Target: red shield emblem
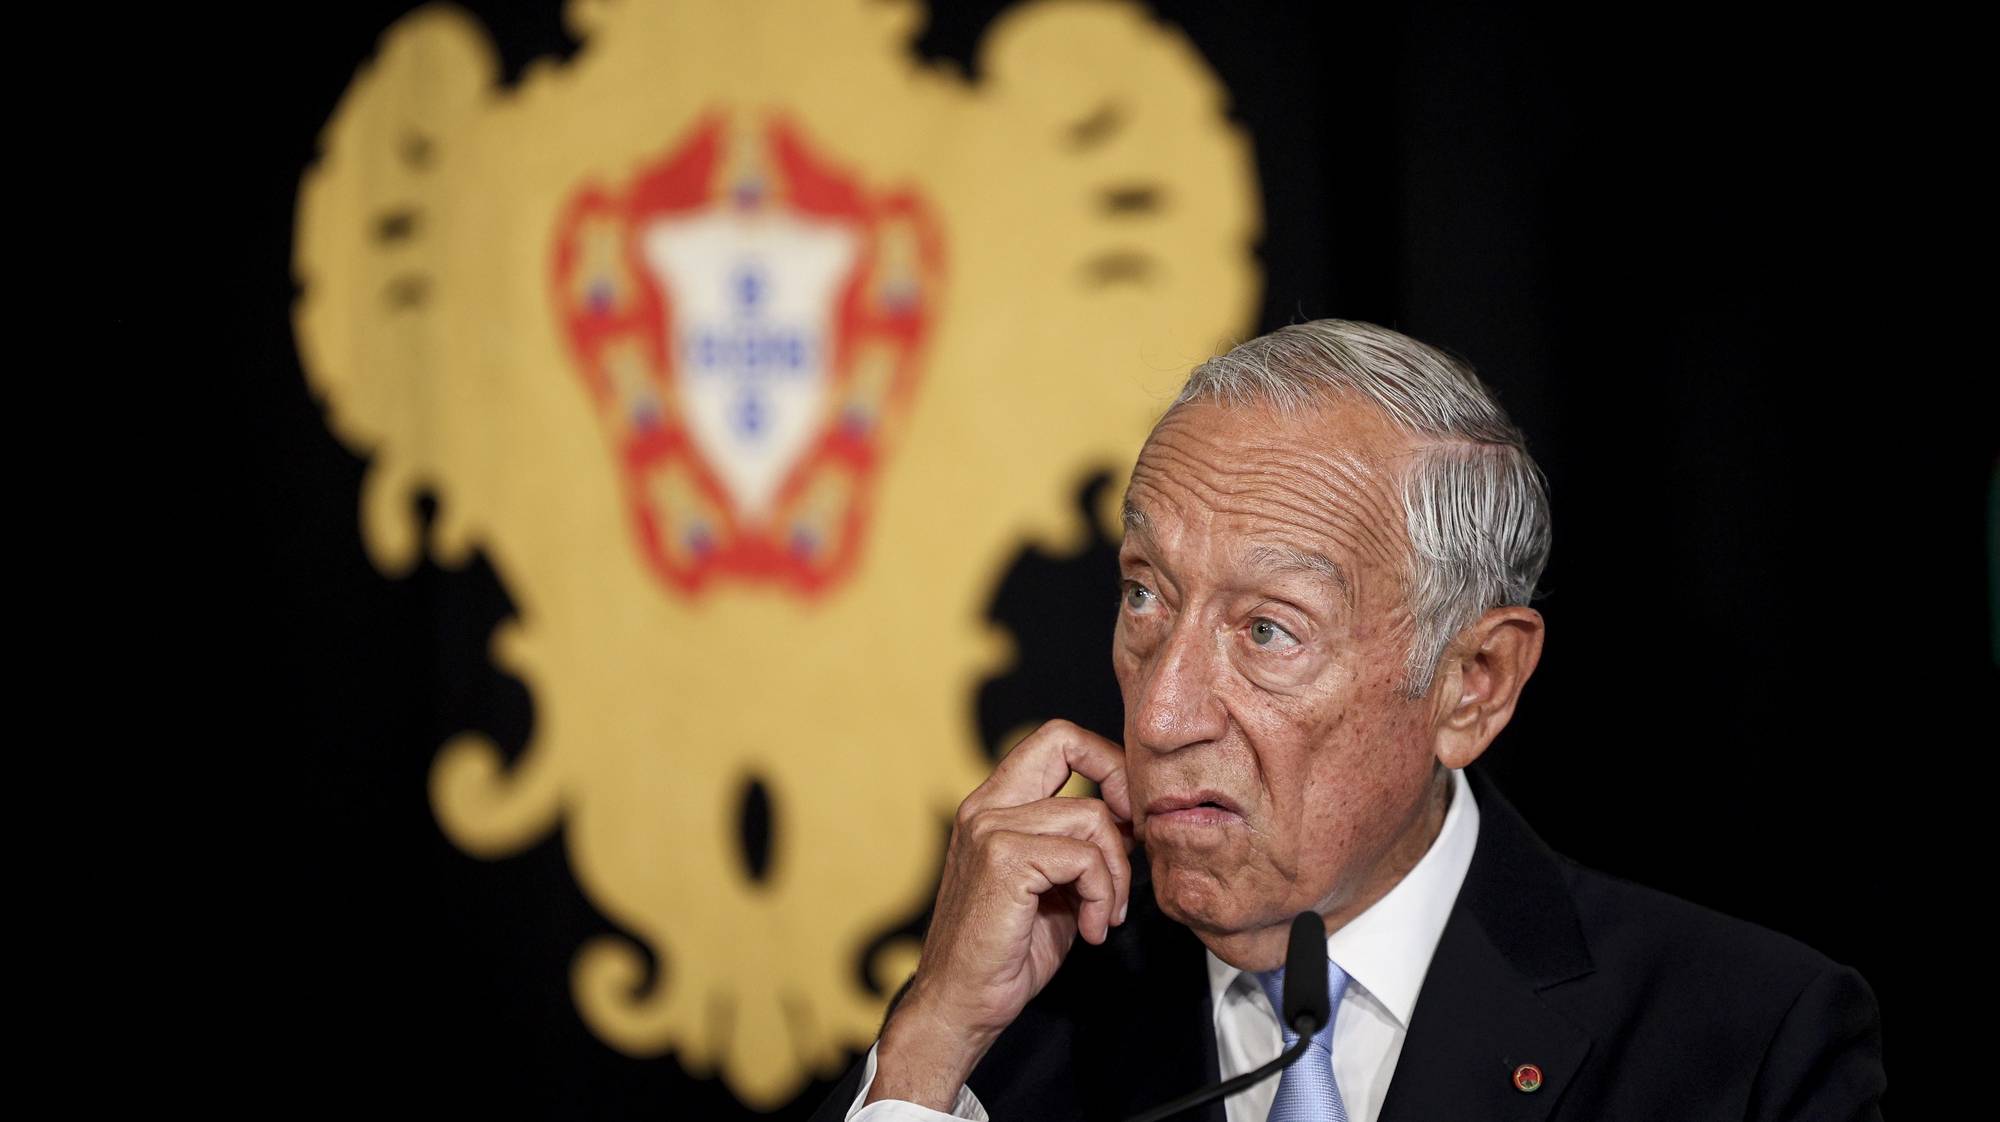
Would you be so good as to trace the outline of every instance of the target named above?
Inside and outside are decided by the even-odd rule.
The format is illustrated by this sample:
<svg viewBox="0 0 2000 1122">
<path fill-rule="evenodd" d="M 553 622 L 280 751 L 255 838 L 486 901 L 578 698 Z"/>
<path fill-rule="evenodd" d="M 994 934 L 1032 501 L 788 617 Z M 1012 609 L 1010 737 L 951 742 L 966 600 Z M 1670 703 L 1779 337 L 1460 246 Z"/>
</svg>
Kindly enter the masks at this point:
<svg viewBox="0 0 2000 1122">
<path fill-rule="evenodd" d="M 782 117 L 736 128 L 718 114 L 619 189 L 587 184 L 573 195 L 557 226 L 552 291 L 579 373 L 597 406 L 622 474 L 635 537 L 650 566 L 668 587 L 692 595 L 721 577 L 777 583 L 811 596 L 848 573 L 863 542 L 872 480 L 887 451 L 886 438 L 913 396 L 943 274 L 941 238 L 929 211 L 912 191 L 871 192 L 859 177 L 818 152 Z"/>
</svg>

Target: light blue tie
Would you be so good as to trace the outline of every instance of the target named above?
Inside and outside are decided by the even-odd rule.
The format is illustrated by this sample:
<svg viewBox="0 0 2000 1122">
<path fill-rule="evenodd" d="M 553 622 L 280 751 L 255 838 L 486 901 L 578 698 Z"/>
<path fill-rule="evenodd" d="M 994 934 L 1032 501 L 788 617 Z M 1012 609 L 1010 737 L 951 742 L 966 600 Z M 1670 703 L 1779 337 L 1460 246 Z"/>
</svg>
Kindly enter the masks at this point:
<svg viewBox="0 0 2000 1122">
<path fill-rule="evenodd" d="M 1349 977 L 1330 958 L 1327 962 L 1330 1013 L 1328 1023 L 1316 1033 L 1304 1054 L 1284 1071 L 1267 1122 L 1347 1122 L 1347 1114 L 1332 1072 L 1330 1047 L 1333 1027 Z M 1284 968 L 1255 975 L 1277 1011 L 1285 1047 L 1289 1049 L 1298 1041 L 1298 1034 L 1283 1020 L 1283 988 Z"/>
</svg>

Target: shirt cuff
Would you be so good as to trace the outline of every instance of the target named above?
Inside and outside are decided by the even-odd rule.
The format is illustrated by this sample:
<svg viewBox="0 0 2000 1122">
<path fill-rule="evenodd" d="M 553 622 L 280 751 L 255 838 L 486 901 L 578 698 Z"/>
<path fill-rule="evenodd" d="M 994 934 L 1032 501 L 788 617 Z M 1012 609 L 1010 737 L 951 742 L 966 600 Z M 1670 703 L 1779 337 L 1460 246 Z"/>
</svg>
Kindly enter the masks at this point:
<svg viewBox="0 0 2000 1122">
<path fill-rule="evenodd" d="M 899 1100 L 884 1100 L 864 1105 L 876 1071 L 878 1045 L 873 1045 L 865 1058 L 860 1087 L 846 1116 L 847 1122 L 934 1122 L 945 1119 L 963 1119 L 972 1122 L 990 1122 L 989 1115 L 968 1086 L 961 1086 L 951 1113 L 947 1115 L 919 1105 Z"/>
</svg>

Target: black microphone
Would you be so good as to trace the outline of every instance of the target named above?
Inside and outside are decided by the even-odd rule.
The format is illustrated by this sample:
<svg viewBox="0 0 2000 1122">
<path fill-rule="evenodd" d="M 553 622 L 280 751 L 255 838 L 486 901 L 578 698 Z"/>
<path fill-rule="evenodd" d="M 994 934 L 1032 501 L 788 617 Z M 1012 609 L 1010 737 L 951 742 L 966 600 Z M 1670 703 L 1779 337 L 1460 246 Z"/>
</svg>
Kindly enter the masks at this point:
<svg viewBox="0 0 2000 1122">
<path fill-rule="evenodd" d="M 1330 1021 L 1331 1010 L 1326 982 L 1326 935 L 1320 915 L 1309 911 L 1298 914 L 1292 924 L 1285 970 L 1282 1017 L 1298 1036 L 1296 1044 L 1266 1065 L 1133 1117 L 1129 1122 L 1155 1122 L 1237 1092 L 1283 1070 L 1304 1054 L 1318 1030 Z"/>
<path fill-rule="evenodd" d="M 1282 1016 L 1300 1037 L 1309 1039 L 1331 1020 L 1325 961 L 1327 957 L 1326 934 L 1321 918 L 1315 912 L 1302 912 L 1293 920 L 1287 957 Z"/>
</svg>

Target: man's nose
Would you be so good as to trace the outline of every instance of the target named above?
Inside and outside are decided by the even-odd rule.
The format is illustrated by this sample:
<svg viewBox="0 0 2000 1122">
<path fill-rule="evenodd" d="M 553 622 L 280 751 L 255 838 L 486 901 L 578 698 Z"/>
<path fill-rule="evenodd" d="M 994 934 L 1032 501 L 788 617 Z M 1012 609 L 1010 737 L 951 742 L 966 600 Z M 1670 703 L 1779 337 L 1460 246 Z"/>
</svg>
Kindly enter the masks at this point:
<svg viewBox="0 0 2000 1122">
<path fill-rule="evenodd" d="M 1135 737 L 1149 750 L 1164 754 L 1192 744 L 1221 739 L 1226 730 L 1227 716 L 1217 689 L 1223 670 L 1214 637 L 1194 619 L 1183 616 L 1151 660 L 1131 717 Z"/>
</svg>

